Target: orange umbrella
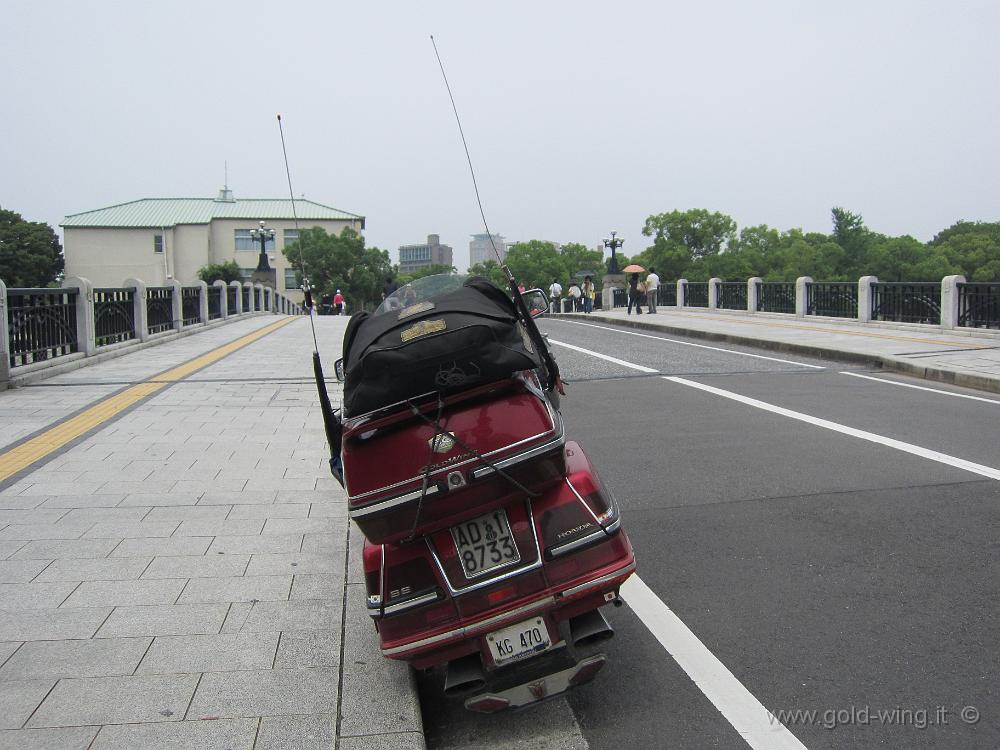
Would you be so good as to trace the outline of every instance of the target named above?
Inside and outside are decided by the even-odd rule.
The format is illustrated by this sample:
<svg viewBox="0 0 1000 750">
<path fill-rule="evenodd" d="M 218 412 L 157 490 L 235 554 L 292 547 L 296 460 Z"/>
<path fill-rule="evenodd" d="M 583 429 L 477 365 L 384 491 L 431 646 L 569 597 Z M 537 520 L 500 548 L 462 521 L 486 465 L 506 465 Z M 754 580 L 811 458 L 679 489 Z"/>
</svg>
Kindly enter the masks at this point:
<svg viewBox="0 0 1000 750">
<path fill-rule="evenodd" d="M 638 273 L 645 272 L 645 269 L 641 266 L 637 264 L 630 264 L 623 269 L 623 273 Z"/>
</svg>

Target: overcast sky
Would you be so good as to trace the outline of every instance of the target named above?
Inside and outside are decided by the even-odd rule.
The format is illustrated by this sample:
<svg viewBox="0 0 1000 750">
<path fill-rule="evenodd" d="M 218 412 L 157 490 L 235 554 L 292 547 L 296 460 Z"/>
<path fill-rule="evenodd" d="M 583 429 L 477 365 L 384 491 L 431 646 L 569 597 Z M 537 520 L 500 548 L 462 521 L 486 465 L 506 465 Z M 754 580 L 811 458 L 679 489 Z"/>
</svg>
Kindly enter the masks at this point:
<svg viewBox="0 0 1000 750">
<path fill-rule="evenodd" d="M 959 219 L 1000 221 L 1000 43 L 1000 3 L 993 1 L 842 0 L 833 4 L 796 0 L 656 2 L 263 2 L 1 1 L 3 98 L 0 126 L 0 206 L 56 226 L 65 215 L 146 197 L 214 197 L 225 179 L 238 198 L 288 196 L 276 114 L 282 114 L 295 194 L 366 216 L 368 244 L 391 250 L 435 232 L 456 249 L 456 266 L 467 266 L 469 235 L 483 231 L 459 135 L 428 35 L 434 34 L 462 117 L 490 228 L 512 240 L 545 239 L 594 245 L 613 228 L 626 237 L 626 255 L 648 246 L 640 230 L 649 214 L 698 207 L 729 213 L 739 224 L 830 231 L 829 210 L 835 204 L 859 213 L 877 231 L 926 239 Z"/>
</svg>

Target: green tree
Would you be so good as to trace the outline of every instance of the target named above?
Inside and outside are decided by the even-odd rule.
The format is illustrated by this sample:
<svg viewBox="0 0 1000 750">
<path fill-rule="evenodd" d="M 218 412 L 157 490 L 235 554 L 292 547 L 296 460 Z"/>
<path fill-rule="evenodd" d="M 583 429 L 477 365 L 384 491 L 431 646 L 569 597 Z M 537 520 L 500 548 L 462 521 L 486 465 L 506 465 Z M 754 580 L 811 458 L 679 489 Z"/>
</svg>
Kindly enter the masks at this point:
<svg viewBox="0 0 1000 750">
<path fill-rule="evenodd" d="M 199 279 L 211 285 L 216 280 L 224 280 L 227 284 L 233 281 L 239 281 L 241 278 L 240 268 L 234 259 L 224 263 L 218 264 L 209 264 L 201 268 L 197 273 Z"/>
<path fill-rule="evenodd" d="M 604 265 L 604 250 L 590 248 L 580 243 L 567 243 L 561 246 L 560 251 L 564 265 L 571 277 L 582 271 L 589 272 L 599 276 Z"/>
<path fill-rule="evenodd" d="M 676 211 L 648 216 L 642 231 L 644 235 L 654 237 L 654 247 L 657 243 L 665 247 L 676 247 L 681 246 L 687 249 L 692 259 L 718 254 L 729 243 L 734 239 L 737 226 L 733 218 L 718 212 L 710 212 L 705 209 L 692 209 L 687 211 Z"/>
<path fill-rule="evenodd" d="M 566 267 L 564 258 L 556 250 L 551 242 L 536 240 L 517 243 L 508 251 L 506 263 L 518 281 L 528 288 L 538 288 L 547 289 L 555 277 L 564 287 L 570 274 Z"/>
<path fill-rule="evenodd" d="M 333 295 L 338 288 L 342 291 L 351 310 L 359 310 L 372 306 L 380 301 L 385 280 L 391 273 L 392 269 L 387 252 L 376 247 L 367 248 L 363 237 L 348 227 L 339 234 L 328 234 L 322 227 L 301 230 L 299 239 L 284 248 L 283 252 L 292 267 L 300 270 L 304 261 L 304 273 L 319 295 Z"/>
<path fill-rule="evenodd" d="M 25 221 L 20 214 L 0 208 L 0 277 L 9 288 L 26 288 L 45 287 L 61 279 L 64 268 L 62 248 L 57 235 L 47 223 Z"/>
<path fill-rule="evenodd" d="M 1000 281 L 1000 223 L 992 223 L 960 221 L 936 235 L 928 245 L 931 257 L 943 257 L 954 273 L 961 273 L 970 281 L 983 282 Z"/>
</svg>

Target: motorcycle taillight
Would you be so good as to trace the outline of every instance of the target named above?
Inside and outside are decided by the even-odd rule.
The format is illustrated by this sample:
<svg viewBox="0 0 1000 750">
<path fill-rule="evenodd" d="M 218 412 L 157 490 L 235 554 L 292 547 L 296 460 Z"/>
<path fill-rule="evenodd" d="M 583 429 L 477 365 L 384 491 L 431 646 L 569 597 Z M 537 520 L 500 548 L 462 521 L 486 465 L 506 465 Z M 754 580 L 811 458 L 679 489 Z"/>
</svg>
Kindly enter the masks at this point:
<svg viewBox="0 0 1000 750">
<path fill-rule="evenodd" d="M 629 557 L 629 545 L 626 537 L 618 532 L 596 544 L 574 551 L 546 563 L 543 570 L 550 586 L 557 587 L 578 583 L 577 579 L 587 576 L 592 577 L 595 572 L 612 565 Z"/>
</svg>

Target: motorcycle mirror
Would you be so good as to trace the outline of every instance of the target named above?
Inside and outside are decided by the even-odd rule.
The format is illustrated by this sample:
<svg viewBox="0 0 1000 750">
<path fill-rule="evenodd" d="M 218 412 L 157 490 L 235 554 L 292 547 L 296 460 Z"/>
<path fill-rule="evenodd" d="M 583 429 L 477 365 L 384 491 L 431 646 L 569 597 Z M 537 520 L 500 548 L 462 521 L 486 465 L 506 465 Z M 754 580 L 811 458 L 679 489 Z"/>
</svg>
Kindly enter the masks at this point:
<svg viewBox="0 0 1000 750">
<path fill-rule="evenodd" d="M 344 382 L 345 378 L 345 373 L 343 357 L 339 359 L 334 362 L 334 368 L 336 377 L 339 382 Z"/>
<path fill-rule="evenodd" d="M 542 290 L 536 288 L 523 292 L 522 297 L 528 310 L 530 315 L 534 318 L 544 314 L 549 310 L 549 300 Z"/>
</svg>

